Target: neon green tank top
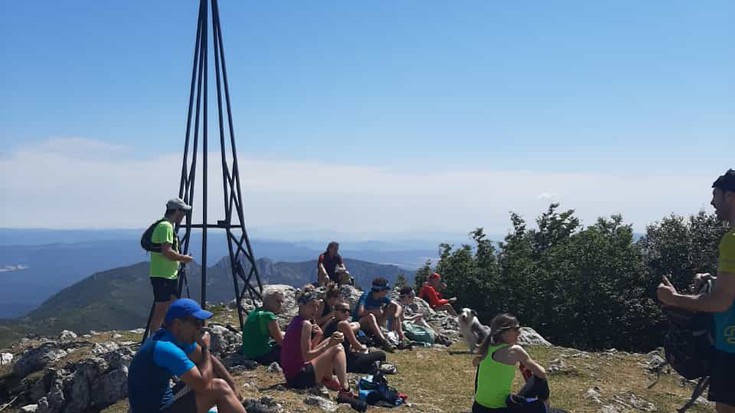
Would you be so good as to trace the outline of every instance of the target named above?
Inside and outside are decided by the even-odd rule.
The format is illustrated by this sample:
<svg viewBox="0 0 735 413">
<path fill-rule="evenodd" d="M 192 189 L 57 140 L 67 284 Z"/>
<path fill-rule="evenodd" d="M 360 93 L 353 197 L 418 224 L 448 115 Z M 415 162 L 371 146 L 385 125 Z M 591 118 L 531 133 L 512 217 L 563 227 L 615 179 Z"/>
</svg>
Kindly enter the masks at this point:
<svg viewBox="0 0 735 413">
<path fill-rule="evenodd" d="M 487 355 L 482 361 L 479 366 L 477 374 L 477 385 L 475 397 L 476 402 L 486 408 L 501 408 L 506 407 L 506 399 L 511 393 L 512 385 L 515 375 L 516 366 L 500 363 L 492 359 L 493 353 L 502 348 L 509 346 L 506 344 L 497 345 L 489 347 Z"/>
</svg>

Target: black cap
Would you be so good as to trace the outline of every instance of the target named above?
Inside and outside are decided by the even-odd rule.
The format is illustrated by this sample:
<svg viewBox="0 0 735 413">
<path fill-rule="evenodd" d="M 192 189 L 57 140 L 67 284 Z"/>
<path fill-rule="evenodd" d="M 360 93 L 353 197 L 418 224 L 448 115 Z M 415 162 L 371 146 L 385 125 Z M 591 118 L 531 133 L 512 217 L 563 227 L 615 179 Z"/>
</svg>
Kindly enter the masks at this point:
<svg viewBox="0 0 735 413">
<path fill-rule="evenodd" d="M 727 172 L 716 179 L 712 185 L 713 188 L 719 189 L 723 191 L 730 191 L 735 192 L 735 170 L 730 168 Z"/>
</svg>

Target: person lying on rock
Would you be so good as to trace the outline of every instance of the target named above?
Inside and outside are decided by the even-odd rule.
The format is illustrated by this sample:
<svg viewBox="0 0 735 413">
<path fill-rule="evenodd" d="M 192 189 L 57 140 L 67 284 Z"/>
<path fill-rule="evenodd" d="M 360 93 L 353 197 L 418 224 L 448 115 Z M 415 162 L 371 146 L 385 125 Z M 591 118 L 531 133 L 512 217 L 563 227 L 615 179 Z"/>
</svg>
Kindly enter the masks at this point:
<svg viewBox="0 0 735 413">
<path fill-rule="evenodd" d="M 318 384 L 323 384 L 333 390 L 338 390 L 338 396 L 355 397 L 350 389 L 346 371 L 346 361 L 344 348 L 341 344 L 344 338 L 341 332 L 335 332 L 327 338 L 323 340 L 323 333 L 320 327 L 308 320 L 313 320 L 317 314 L 319 303 L 317 295 L 313 290 L 306 289 L 300 293 L 297 299 L 299 311 L 290 323 L 286 331 L 281 352 L 281 364 L 288 387 L 302 389 L 314 387 Z"/>
<path fill-rule="evenodd" d="M 205 320 L 211 318 L 213 314 L 202 309 L 196 301 L 189 299 L 178 299 L 171 304 L 165 314 L 164 325 L 143 343 L 130 364 L 128 379 L 128 397 L 131 413 L 148 413 L 152 412 L 175 413 L 204 413 L 215 405 L 220 413 L 245 413 L 246 411 L 240 401 L 241 397 L 233 378 L 218 359 L 209 352 L 210 336 L 203 328 Z M 169 381 L 174 377 L 178 377 L 186 386 L 179 392 L 174 394 Z"/>
<path fill-rule="evenodd" d="M 364 332 L 373 333 L 382 346 L 386 341 L 384 336 L 378 327 L 377 332 L 372 325 L 384 326 L 388 323 L 389 329 L 397 334 L 398 338 L 402 344 L 408 343 L 401 326 L 402 306 L 396 301 L 391 299 L 388 295 L 390 291 L 390 286 L 385 278 L 374 279 L 370 290 L 363 293 L 356 305 L 353 314 L 353 319 L 358 320 Z"/>
<path fill-rule="evenodd" d="M 377 351 L 369 352 L 368 347 L 358 341 L 356 334 L 360 331 L 360 323 L 350 321 L 350 305 L 345 301 L 339 301 L 335 304 L 336 322 L 329 324 L 323 332 L 327 337 L 337 331 L 343 334 L 345 339 L 342 343 L 346 353 L 347 371 L 356 373 L 371 374 L 375 372 L 375 366 L 376 362 L 385 362 L 386 358 L 386 354 L 382 351 Z"/>
<path fill-rule="evenodd" d="M 263 293 L 263 305 L 250 312 L 242 329 L 243 344 L 242 345 L 242 354 L 252 360 L 254 360 L 263 365 L 267 365 L 273 362 L 280 362 L 281 347 L 283 342 L 283 333 L 277 323 L 277 316 L 282 310 L 284 299 L 284 295 L 282 291 L 270 288 Z"/>
<path fill-rule="evenodd" d="M 472 409 L 472 413 L 546 413 L 549 402 L 549 390 L 545 369 L 530 357 L 526 351 L 517 343 L 520 335 L 520 326 L 517 319 L 509 314 L 502 314 L 495 317 L 491 322 L 491 333 L 479 347 L 477 356 L 473 360 L 473 364 L 477 369 L 475 384 L 475 399 Z M 516 395 L 511 392 L 518 363 L 522 369 L 527 369 L 530 373 L 525 385 Z"/>
</svg>

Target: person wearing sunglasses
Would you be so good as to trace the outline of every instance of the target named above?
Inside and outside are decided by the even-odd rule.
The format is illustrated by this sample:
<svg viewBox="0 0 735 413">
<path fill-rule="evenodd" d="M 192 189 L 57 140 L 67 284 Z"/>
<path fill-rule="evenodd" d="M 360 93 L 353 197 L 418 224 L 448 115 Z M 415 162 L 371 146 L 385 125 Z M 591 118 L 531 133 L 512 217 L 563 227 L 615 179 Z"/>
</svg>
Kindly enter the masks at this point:
<svg viewBox="0 0 735 413">
<path fill-rule="evenodd" d="M 479 348 L 477 356 L 473 360 L 473 364 L 477 369 L 475 384 L 475 399 L 472 409 L 472 413 L 546 413 L 548 408 L 549 390 L 545 369 L 530 357 L 526 351 L 517 343 L 520 335 L 520 326 L 518 320 L 511 314 L 501 314 L 492 319 L 490 326 L 492 332 L 484 341 Z M 512 394 L 512 384 L 515 376 L 516 368 L 520 363 L 521 370 L 527 369 L 530 373 L 523 388 L 516 394 Z"/>
<path fill-rule="evenodd" d="M 326 327 L 324 331 L 324 335 L 329 335 L 336 331 L 341 332 L 345 338 L 343 345 L 346 353 L 347 369 L 348 372 L 367 374 L 375 374 L 376 362 L 380 365 L 386 361 L 386 353 L 379 350 L 369 351 L 368 347 L 363 344 L 358 340 L 356 335 L 361 329 L 360 323 L 350 321 L 350 307 L 348 302 L 340 300 L 334 306 L 336 316 L 335 321 Z"/>
<path fill-rule="evenodd" d="M 323 332 L 319 326 L 311 321 L 318 315 L 319 300 L 315 291 L 310 288 L 304 288 L 297 298 L 299 309 L 298 313 L 289 324 L 286 331 L 281 352 L 281 364 L 288 388 L 304 389 L 314 387 L 319 384 L 323 384 L 329 388 L 338 391 L 338 397 L 343 396 L 353 398 L 356 396 L 351 391 L 347 377 L 344 347 L 340 345 L 344 339 L 343 333 L 335 332 L 325 339 Z"/>
<path fill-rule="evenodd" d="M 212 317 L 212 313 L 202 309 L 196 301 L 189 299 L 179 299 L 172 303 L 165 314 L 164 325 L 143 343 L 130 364 L 128 378 L 128 397 L 131 413 L 189 413 L 206 412 L 215 405 L 220 413 L 246 413 L 245 409 L 240 401 L 241 397 L 234 380 L 220 361 L 209 352 L 210 336 L 204 329 L 204 321 Z M 170 385 L 170 380 L 177 376 L 186 386 L 175 394 Z"/>
</svg>

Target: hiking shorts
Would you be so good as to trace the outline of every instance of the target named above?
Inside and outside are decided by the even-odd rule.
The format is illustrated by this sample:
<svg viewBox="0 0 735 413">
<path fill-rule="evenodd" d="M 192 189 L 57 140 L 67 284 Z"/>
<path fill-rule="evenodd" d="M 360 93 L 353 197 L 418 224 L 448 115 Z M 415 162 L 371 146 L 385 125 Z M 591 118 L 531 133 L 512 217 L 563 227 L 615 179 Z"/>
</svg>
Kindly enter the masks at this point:
<svg viewBox="0 0 735 413">
<path fill-rule="evenodd" d="M 729 353 L 721 351 L 716 351 L 715 360 L 710 377 L 708 400 L 713 402 L 720 403 L 735 407 L 735 353 Z"/>
<path fill-rule="evenodd" d="M 158 277 L 150 277 L 151 283 L 153 288 L 154 298 L 154 302 L 166 302 L 170 301 L 172 296 L 176 298 L 180 298 L 178 294 L 178 279 L 169 279 Z"/>
<path fill-rule="evenodd" d="M 160 412 L 162 413 L 197 413 L 197 406 L 196 401 L 195 392 L 188 388 L 184 388 L 181 392 L 175 394 L 173 403 Z"/>
<path fill-rule="evenodd" d="M 316 386 L 316 377 L 314 368 L 311 363 L 305 363 L 300 372 L 294 377 L 290 379 L 287 378 L 287 386 L 291 388 L 298 389 L 303 389 L 310 388 Z"/>
</svg>

